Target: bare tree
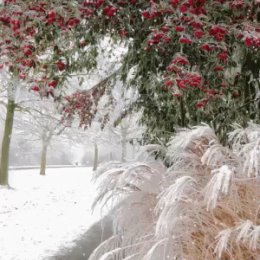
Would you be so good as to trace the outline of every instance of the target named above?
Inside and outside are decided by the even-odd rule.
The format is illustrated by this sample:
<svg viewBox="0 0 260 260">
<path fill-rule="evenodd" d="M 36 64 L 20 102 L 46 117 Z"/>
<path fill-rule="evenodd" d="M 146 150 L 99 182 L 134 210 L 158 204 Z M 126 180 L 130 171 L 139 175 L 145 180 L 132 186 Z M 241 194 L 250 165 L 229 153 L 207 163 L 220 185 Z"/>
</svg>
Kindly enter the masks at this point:
<svg viewBox="0 0 260 260">
<path fill-rule="evenodd" d="M 46 164 L 48 148 L 53 138 L 62 134 L 62 133 L 66 127 L 61 121 L 61 116 L 57 110 L 53 102 L 45 99 L 46 100 L 37 100 L 24 107 L 22 113 L 19 113 L 20 119 L 17 118 L 16 122 L 16 126 L 21 130 L 20 133 L 27 136 L 28 140 L 35 141 L 40 141 L 42 146 L 41 152 L 40 167 L 40 174 L 45 175 L 46 168 Z"/>
<path fill-rule="evenodd" d="M 121 120 L 120 124 L 116 127 L 110 127 L 110 130 L 114 136 L 117 143 L 119 143 L 121 147 L 121 161 L 124 162 L 127 160 L 127 145 L 131 144 L 133 146 L 133 150 L 137 140 L 141 140 L 143 134 L 145 129 L 145 127 L 140 124 L 141 113 L 132 113 L 134 114 L 130 114 Z"/>
</svg>

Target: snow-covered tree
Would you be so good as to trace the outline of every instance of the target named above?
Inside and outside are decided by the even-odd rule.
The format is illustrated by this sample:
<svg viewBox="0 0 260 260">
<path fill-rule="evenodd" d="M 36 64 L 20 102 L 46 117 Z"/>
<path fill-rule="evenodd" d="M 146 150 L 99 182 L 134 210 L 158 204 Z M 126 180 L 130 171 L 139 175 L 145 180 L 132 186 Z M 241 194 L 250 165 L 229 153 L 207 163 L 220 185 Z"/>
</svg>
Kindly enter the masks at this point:
<svg viewBox="0 0 260 260">
<path fill-rule="evenodd" d="M 121 161 L 124 162 L 127 160 L 127 147 L 130 143 L 133 147 L 133 149 L 135 149 L 135 145 L 141 140 L 145 129 L 142 125 L 141 127 L 140 121 L 142 114 L 140 113 L 133 113 L 124 117 L 116 127 L 110 126 L 108 126 L 109 130 L 115 138 L 114 137 L 115 142 L 120 144 L 121 148 Z"/>
<path fill-rule="evenodd" d="M 55 105 L 52 101 L 48 100 L 41 100 L 36 96 L 35 100 L 28 102 L 25 99 L 23 108 L 26 112 L 17 113 L 17 116 L 15 122 L 15 127 L 19 129 L 19 134 L 25 136 L 30 141 L 40 141 L 41 145 L 40 174 L 45 176 L 46 164 L 47 152 L 53 138 L 62 134 L 66 127 L 61 121 L 61 116 Z"/>
</svg>

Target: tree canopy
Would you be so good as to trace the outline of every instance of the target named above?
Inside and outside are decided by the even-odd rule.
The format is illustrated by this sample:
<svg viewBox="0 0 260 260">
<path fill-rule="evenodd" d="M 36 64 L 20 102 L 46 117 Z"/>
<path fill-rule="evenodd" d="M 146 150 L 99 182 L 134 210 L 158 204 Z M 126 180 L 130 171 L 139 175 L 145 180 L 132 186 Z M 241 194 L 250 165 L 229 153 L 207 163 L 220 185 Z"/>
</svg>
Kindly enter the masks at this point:
<svg viewBox="0 0 260 260">
<path fill-rule="evenodd" d="M 211 123 L 219 133 L 225 132 L 227 125 L 235 120 L 242 124 L 250 120 L 259 120 L 259 76 L 260 54 L 259 1 L 235 0 L 186 0 L 150 1 L 140 0 L 118 1 L 99 0 L 93 1 L 69 1 L 55 0 L 49 1 L 5 0 L 0 9 L 1 57 L 1 66 L 7 66 L 10 72 L 28 81 L 31 89 L 44 95 L 55 95 L 55 89 L 59 89 L 68 76 L 74 71 L 89 70 L 95 66 L 97 54 L 97 43 L 100 38 L 108 36 L 115 40 L 126 42 L 128 50 L 122 62 L 123 66 L 119 73 L 122 80 L 126 81 L 129 70 L 133 69 L 133 76 L 127 84 L 137 87 L 140 96 L 135 102 L 135 106 L 144 108 L 144 121 L 148 126 L 148 139 L 152 140 L 159 136 L 167 139 L 170 133 L 174 131 L 174 125 L 183 126 L 192 125 L 202 121 Z"/>
</svg>

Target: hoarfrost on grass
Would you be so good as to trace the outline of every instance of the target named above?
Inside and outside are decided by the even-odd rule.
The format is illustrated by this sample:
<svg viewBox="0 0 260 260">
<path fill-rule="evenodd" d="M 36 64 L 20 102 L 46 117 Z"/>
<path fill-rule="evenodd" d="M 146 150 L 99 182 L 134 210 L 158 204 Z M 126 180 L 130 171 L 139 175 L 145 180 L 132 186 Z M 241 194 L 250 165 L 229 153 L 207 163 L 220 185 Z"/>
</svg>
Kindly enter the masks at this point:
<svg viewBox="0 0 260 260">
<path fill-rule="evenodd" d="M 133 254 L 138 254 L 137 259 L 149 260 L 158 259 L 174 259 L 215 260 L 222 257 L 239 260 L 250 259 L 256 259 L 259 249 L 260 232 L 259 221 L 259 203 L 260 199 L 259 178 L 259 159 L 258 153 L 260 130 L 259 125 L 250 124 L 245 130 L 238 127 L 229 136 L 229 146 L 222 146 L 210 126 L 204 125 L 180 131 L 171 140 L 166 150 L 167 162 L 172 165 L 168 168 L 163 167 L 160 160 L 149 160 L 145 162 L 131 162 L 115 167 L 103 175 L 104 179 L 109 178 L 115 173 L 116 180 L 110 192 L 126 196 L 111 210 L 115 212 L 115 234 L 122 234 L 120 244 L 126 249 L 123 256 L 118 255 L 118 260 L 131 258 Z M 142 246 L 135 246 L 141 241 Z"/>
</svg>

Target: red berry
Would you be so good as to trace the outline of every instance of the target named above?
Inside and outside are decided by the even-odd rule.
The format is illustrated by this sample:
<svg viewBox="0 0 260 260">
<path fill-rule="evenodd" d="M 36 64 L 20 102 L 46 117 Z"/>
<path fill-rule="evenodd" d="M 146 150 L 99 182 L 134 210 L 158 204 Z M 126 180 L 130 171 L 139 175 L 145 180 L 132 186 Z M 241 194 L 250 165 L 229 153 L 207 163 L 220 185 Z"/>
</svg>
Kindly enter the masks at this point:
<svg viewBox="0 0 260 260">
<path fill-rule="evenodd" d="M 40 87 L 38 86 L 34 86 L 30 89 L 36 92 L 38 92 L 40 89 Z"/>
<path fill-rule="evenodd" d="M 67 26 L 70 28 L 72 28 L 76 26 L 80 23 L 80 20 L 76 18 L 70 18 L 67 23 Z"/>
<path fill-rule="evenodd" d="M 200 30 L 198 30 L 194 32 L 194 37 L 200 39 L 204 34 L 204 32 Z"/>
<path fill-rule="evenodd" d="M 188 38 L 184 37 L 183 37 L 179 39 L 179 42 L 185 44 L 192 44 L 192 40 Z"/>
<path fill-rule="evenodd" d="M 51 81 L 48 85 L 50 87 L 56 88 L 55 87 L 57 86 L 58 82 L 57 80 L 55 80 Z"/>
<path fill-rule="evenodd" d="M 56 21 L 56 12 L 53 10 L 52 10 L 48 13 L 48 17 L 47 20 L 48 24 L 52 24 L 53 23 Z"/>
<path fill-rule="evenodd" d="M 57 66 L 58 70 L 62 71 L 63 70 L 66 68 L 66 64 L 62 61 L 61 60 L 56 63 L 56 68 Z"/>
<path fill-rule="evenodd" d="M 169 87 L 173 86 L 173 80 L 168 79 L 168 81 L 167 79 L 164 83 L 165 86 Z"/>
<path fill-rule="evenodd" d="M 182 26 L 176 26 L 175 28 L 176 32 L 182 32 L 186 29 Z"/>
</svg>

